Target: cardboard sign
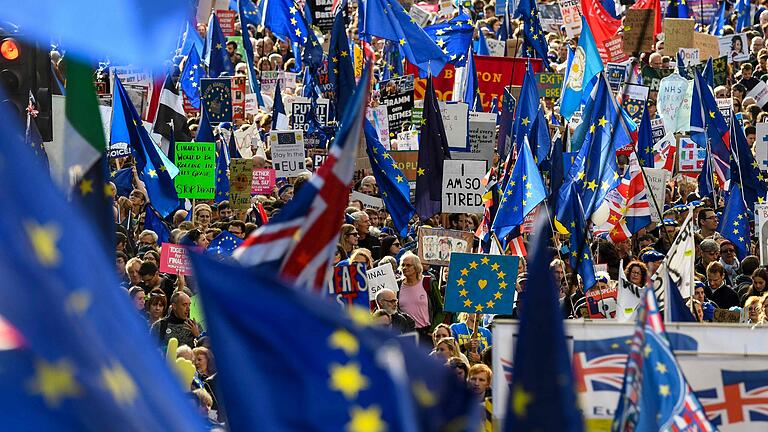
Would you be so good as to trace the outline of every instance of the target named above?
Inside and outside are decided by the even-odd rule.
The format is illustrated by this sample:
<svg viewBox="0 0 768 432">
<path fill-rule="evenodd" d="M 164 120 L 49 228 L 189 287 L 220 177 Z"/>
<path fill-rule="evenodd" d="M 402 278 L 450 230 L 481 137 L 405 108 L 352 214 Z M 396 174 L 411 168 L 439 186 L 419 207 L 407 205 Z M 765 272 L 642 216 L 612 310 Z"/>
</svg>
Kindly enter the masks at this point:
<svg viewBox="0 0 768 432">
<path fill-rule="evenodd" d="M 705 62 L 710 58 L 716 58 L 720 57 L 720 43 L 718 37 L 713 35 L 695 32 L 693 36 L 693 48 L 698 49 L 699 51 L 699 60 Z"/>
<path fill-rule="evenodd" d="M 211 124 L 217 124 L 223 122 L 231 122 L 233 117 L 232 96 L 232 79 L 228 78 L 201 78 L 200 82 L 201 90 L 201 101 L 205 107 Z M 242 107 L 244 112 L 244 97 Z"/>
<path fill-rule="evenodd" d="M 484 209 L 482 197 L 484 190 L 482 180 L 486 172 L 486 163 L 482 161 L 456 160 L 444 160 L 443 173 L 442 212 L 447 213 L 482 213 Z"/>
<path fill-rule="evenodd" d="M 395 151 L 393 150 L 389 152 L 393 159 L 397 164 L 399 168 L 410 182 L 416 182 L 418 163 L 418 151 Z"/>
<path fill-rule="evenodd" d="M 332 298 L 340 305 L 346 308 L 355 305 L 369 308 L 369 296 L 367 293 L 368 287 L 365 264 L 359 263 L 347 263 L 349 264 L 339 265 L 333 268 L 333 276 L 329 286 L 328 295 Z"/>
<path fill-rule="evenodd" d="M 372 196 L 362 193 L 358 191 L 352 191 L 349 198 L 350 202 L 355 201 L 360 201 L 365 209 L 369 208 L 379 210 L 384 208 L 384 203 L 382 199 L 377 197 Z"/>
<path fill-rule="evenodd" d="M 604 289 L 595 287 L 589 290 L 585 293 L 587 314 L 586 317 L 593 319 L 604 319 L 615 318 L 616 312 L 618 292 L 616 286 L 605 288 Z"/>
<path fill-rule="evenodd" d="M 277 177 L 294 177 L 305 171 L 305 158 L 306 156 L 302 131 L 291 130 L 289 131 L 270 131 L 270 143 L 273 165 L 275 169 Z"/>
<path fill-rule="evenodd" d="M 468 118 L 469 108 L 468 104 L 461 102 L 450 103 L 444 102 L 439 102 L 441 112 L 447 140 L 450 151 L 468 151 Z"/>
<path fill-rule="evenodd" d="M 665 36 L 664 47 L 663 54 L 669 56 L 674 57 L 680 48 L 694 48 L 694 32 L 695 20 L 687 18 L 686 19 L 674 18 L 663 18 L 663 29 Z"/>
<path fill-rule="evenodd" d="M 213 199 L 215 196 L 216 168 L 215 143 L 203 142 L 176 142 L 175 157 L 174 163 L 180 170 L 179 174 L 173 179 L 179 198 L 202 199 Z"/>
<path fill-rule="evenodd" d="M 310 124 L 310 119 L 309 115 L 313 108 L 311 98 L 297 97 L 290 104 L 290 122 L 292 129 L 301 130 L 306 134 L 309 130 Z M 327 124 L 330 101 L 328 99 L 318 98 L 315 106 L 314 113 L 318 122 L 323 126 Z"/>
<path fill-rule="evenodd" d="M 543 98 L 549 98 L 556 99 L 560 98 L 564 76 L 563 74 L 557 73 L 540 73 L 535 75 L 538 84 L 539 96 Z"/>
<path fill-rule="evenodd" d="M 380 82 L 380 98 L 381 104 L 387 107 L 388 122 L 391 133 L 397 133 L 410 129 L 410 124 L 411 112 L 414 102 L 414 75 L 407 75 L 400 77 Z"/>
<path fill-rule="evenodd" d="M 237 11 L 233 10 L 216 10 L 216 15 L 218 19 L 224 36 L 235 36 L 235 22 L 237 14 Z"/>
<path fill-rule="evenodd" d="M 761 266 L 768 265 L 768 204 L 755 204 L 755 232 L 757 233 L 760 247 L 760 262 Z"/>
<path fill-rule="evenodd" d="M 246 76 L 236 76 L 231 78 L 232 82 L 231 86 L 232 90 L 232 116 L 233 120 L 241 120 L 245 118 L 246 108 L 245 106 L 246 102 Z"/>
<path fill-rule="evenodd" d="M 559 5 L 564 27 L 565 25 L 565 31 L 568 38 L 573 38 L 581 34 L 582 28 L 580 6 L 580 2 L 576 0 L 560 0 Z"/>
<path fill-rule="evenodd" d="M 433 228 L 420 227 L 418 231 L 418 255 L 422 262 L 431 265 L 438 265 L 447 266 L 450 260 L 450 256 L 452 252 L 470 253 L 472 249 L 474 235 L 470 232 Z"/>
<path fill-rule="evenodd" d="M 252 186 L 251 193 L 255 195 L 270 195 L 273 191 L 276 184 L 276 173 L 274 169 L 268 168 L 254 168 L 252 174 Z"/>
<path fill-rule="evenodd" d="M 679 154 L 679 171 L 684 172 L 701 172 L 703 168 L 705 158 L 707 157 L 706 148 L 701 148 L 691 139 L 687 137 L 683 137 L 680 139 Z"/>
<path fill-rule="evenodd" d="M 253 181 L 253 159 L 232 158 L 230 162 L 230 205 L 237 210 L 244 210 L 249 208 Z"/>
<path fill-rule="evenodd" d="M 192 275 L 192 266 L 187 255 L 185 247 L 168 243 L 163 243 L 161 246 L 160 266 L 159 270 L 164 273 L 182 275 Z"/>
<path fill-rule="evenodd" d="M 756 140 L 754 144 L 755 158 L 759 165 L 761 170 L 768 170 L 768 123 L 763 122 L 761 123 L 756 123 Z"/>
<path fill-rule="evenodd" d="M 383 289 L 389 289 L 395 292 L 399 292 L 399 287 L 395 275 L 394 270 L 390 264 L 384 264 L 366 271 L 366 275 L 368 284 L 369 301 L 375 301 L 376 294 Z"/>
<path fill-rule="evenodd" d="M 721 36 L 719 39 L 719 55 L 716 57 L 727 56 L 728 63 L 745 61 L 749 60 L 749 46 L 747 37 L 747 33 L 739 33 L 741 34 Z"/>
<path fill-rule="evenodd" d="M 741 313 L 738 311 L 732 311 L 727 309 L 715 308 L 713 316 L 713 322 L 732 323 L 739 323 L 740 321 Z"/>
<path fill-rule="evenodd" d="M 649 87 L 633 84 L 629 84 L 625 84 L 622 96 L 622 105 L 636 124 L 639 124 L 642 117 L 649 92 Z"/>
<path fill-rule="evenodd" d="M 654 42 L 654 9 L 637 9 L 631 8 L 626 10 L 626 15 L 624 19 L 624 31 L 622 36 L 624 52 L 630 55 L 641 52 L 652 51 Z"/>
<path fill-rule="evenodd" d="M 281 76 L 281 71 L 262 71 L 260 75 L 261 90 L 263 94 L 269 95 L 270 97 L 274 97 L 275 90 L 278 82 Z M 282 82 L 281 85 L 282 88 Z"/>
<path fill-rule="evenodd" d="M 671 173 L 662 168 L 644 168 L 645 174 L 645 179 L 647 180 L 646 187 L 648 191 L 648 195 L 651 218 L 652 221 L 657 223 L 661 221 L 662 219 L 657 209 L 661 210 L 663 213 L 666 194 L 666 185 L 671 176 Z"/>
<path fill-rule="evenodd" d="M 366 117 L 376 129 L 378 138 L 380 142 L 385 148 L 386 150 L 390 150 L 390 134 L 389 123 L 387 113 L 387 107 L 380 104 L 379 106 L 367 108 Z"/>
</svg>

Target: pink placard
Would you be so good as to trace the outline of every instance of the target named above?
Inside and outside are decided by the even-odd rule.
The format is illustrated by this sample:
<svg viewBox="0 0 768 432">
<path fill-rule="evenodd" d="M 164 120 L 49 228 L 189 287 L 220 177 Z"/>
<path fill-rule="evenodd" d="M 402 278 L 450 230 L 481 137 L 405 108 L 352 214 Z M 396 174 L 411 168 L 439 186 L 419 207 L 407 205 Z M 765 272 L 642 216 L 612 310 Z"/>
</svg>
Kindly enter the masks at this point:
<svg viewBox="0 0 768 432">
<path fill-rule="evenodd" d="M 255 168 L 253 171 L 252 194 L 265 195 L 271 194 L 276 184 L 276 174 L 274 169 L 268 168 Z"/>
<path fill-rule="evenodd" d="M 237 12 L 232 10 L 216 10 L 216 14 L 219 20 L 220 25 L 224 36 L 235 36 L 235 23 Z"/>
<path fill-rule="evenodd" d="M 161 249 L 161 254 L 160 271 L 166 273 L 172 274 L 187 275 L 192 274 L 191 266 L 185 247 L 173 244 L 163 243 Z"/>
</svg>

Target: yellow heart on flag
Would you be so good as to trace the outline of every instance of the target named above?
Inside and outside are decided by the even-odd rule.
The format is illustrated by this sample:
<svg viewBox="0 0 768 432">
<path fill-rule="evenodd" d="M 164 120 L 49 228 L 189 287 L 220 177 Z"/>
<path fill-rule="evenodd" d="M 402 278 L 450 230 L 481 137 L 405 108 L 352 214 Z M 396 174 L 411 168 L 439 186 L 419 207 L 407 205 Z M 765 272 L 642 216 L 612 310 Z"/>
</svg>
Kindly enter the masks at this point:
<svg viewBox="0 0 768 432">
<path fill-rule="evenodd" d="M 479 289 L 484 289 L 487 285 L 487 280 L 478 280 L 478 286 L 481 288 Z"/>
</svg>

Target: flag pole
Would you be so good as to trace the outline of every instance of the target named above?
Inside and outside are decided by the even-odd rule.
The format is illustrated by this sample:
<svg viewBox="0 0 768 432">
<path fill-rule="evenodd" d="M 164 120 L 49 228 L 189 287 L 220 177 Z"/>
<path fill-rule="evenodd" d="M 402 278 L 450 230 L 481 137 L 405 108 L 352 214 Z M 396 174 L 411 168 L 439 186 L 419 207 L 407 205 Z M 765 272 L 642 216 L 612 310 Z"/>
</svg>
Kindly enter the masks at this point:
<svg viewBox="0 0 768 432">
<path fill-rule="evenodd" d="M 662 229 L 659 231 L 663 231 L 665 236 L 667 240 L 670 245 L 672 244 L 672 240 L 670 238 L 668 233 L 663 228 L 663 215 L 657 201 L 652 189 L 649 185 L 647 175 L 645 171 L 645 167 L 641 164 L 639 162 L 640 161 L 636 146 L 633 146 L 633 151 L 638 161 L 638 165 L 640 166 L 641 173 L 652 202 L 656 210 L 660 220 L 659 222 Z"/>
</svg>

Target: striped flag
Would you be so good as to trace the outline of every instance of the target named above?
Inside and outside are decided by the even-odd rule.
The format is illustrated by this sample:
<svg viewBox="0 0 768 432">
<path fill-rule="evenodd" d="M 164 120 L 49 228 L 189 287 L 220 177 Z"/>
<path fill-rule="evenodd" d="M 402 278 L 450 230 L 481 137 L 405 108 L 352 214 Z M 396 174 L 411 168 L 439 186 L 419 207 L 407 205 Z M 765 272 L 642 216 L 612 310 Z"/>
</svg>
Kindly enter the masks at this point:
<svg viewBox="0 0 768 432">
<path fill-rule="evenodd" d="M 356 150 L 359 142 L 367 103 L 371 72 L 367 67 L 351 100 L 326 161 L 309 181 L 275 218 L 252 233 L 234 253 L 234 257 L 244 265 L 276 270 L 285 279 L 292 281 L 295 286 L 318 291 L 323 288 L 332 268 L 331 263 L 336 250 L 338 235 L 344 216 L 349 190 L 353 177 Z"/>
<path fill-rule="evenodd" d="M 189 142 L 193 138 L 187 124 L 187 118 L 184 108 L 183 98 L 173 79 L 171 74 L 167 74 L 160 96 L 159 103 L 153 129 L 154 132 L 162 136 L 164 141 L 170 142 L 172 133 L 175 141 L 180 142 Z"/>
<path fill-rule="evenodd" d="M 610 232 L 610 238 L 615 242 L 620 242 L 628 239 L 634 234 L 651 223 L 650 208 L 645 182 L 640 165 L 634 152 L 630 156 L 630 162 L 628 168 L 630 176 L 626 202 L 622 212 L 623 216 L 619 222 Z"/>
</svg>

